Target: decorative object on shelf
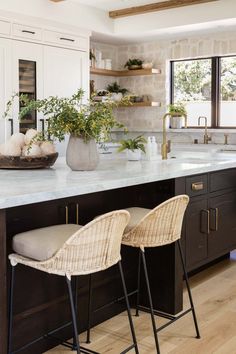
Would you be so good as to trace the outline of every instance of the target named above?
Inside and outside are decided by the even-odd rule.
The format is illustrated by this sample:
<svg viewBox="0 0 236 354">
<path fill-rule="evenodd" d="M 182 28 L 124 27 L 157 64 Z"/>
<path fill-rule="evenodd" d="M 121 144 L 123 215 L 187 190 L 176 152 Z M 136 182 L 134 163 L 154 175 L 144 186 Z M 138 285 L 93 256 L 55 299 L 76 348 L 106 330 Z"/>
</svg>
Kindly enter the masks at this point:
<svg viewBox="0 0 236 354">
<path fill-rule="evenodd" d="M 142 69 L 142 67 L 143 61 L 141 59 L 133 58 L 135 59 L 130 59 L 125 63 L 124 68 L 126 68 L 127 66 L 128 70 L 133 70 Z"/>
<path fill-rule="evenodd" d="M 141 135 L 133 139 L 125 139 L 120 141 L 121 146 L 119 147 L 117 151 L 120 152 L 126 150 L 128 160 L 133 161 L 137 161 L 141 159 L 141 152 L 146 153 L 145 150 L 145 145 L 147 142 L 145 138 Z"/>
<path fill-rule="evenodd" d="M 95 93 L 95 81 L 94 80 L 90 80 L 90 97 L 92 97 Z"/>
<path fill-rule="evenodd" d="M 170 115 L 170 128 L 175 129 L 181 129 L 183 126 L 183 120 L 182 118 L 187 116 L 187 112 L 185 106 L 182 102 L 177 102 L 179 103 L 171 104 L 168 107 Z"/>
<path fill-rule="evenodd" d="M 48 120 L 48 125 L 47 132 L 51 137 L 60 141 L 64 140 L 65 135 L 69 133 L 70 137 L 66 154 L 66 160 L 69 167 L 73 170 L 91 170 L 95 169 L 99 161 L 99 157 L 95 142 L 106 141 L 110 141 L 110 133 L 113 128 L 123 128 L 125 127 L 116 120 L 112 109 L 118 105 L 110 99 L 104 102 L 95 102 L 89 99 L 87 103 L 83 103 L 84 90 L 80 89 L 69 98 L 60 98 L 56 96 L 51 96 L 45 99 L 27 102 L 28 103 L 20 113 L 22 115 L 32 110 L 36 110 L 47 116 Z M 123 98 L 123 103 L 128 102 L 128 98 Z"/>
<path fill-rule="evenodd" d="M 90 67 L 95 67 L 96 57 L 94 53 L 94 50 L 92 49 L 90 49 L 89 55 L 90 63 Z"/>
<path fill-rule="evenodd" d="M 146 62 L 142 63 L 142 69 L 152 69 L 153 67 L 153 63 L 151 62 L 147 62 L 145 63 Z"/>
<path fill-rule="evenodd" d="M 121 88 L 119 84 L 116 82 L 107 85 L 106 89 L 110 94 L 111 92 L 111 99 L 113 99 L 115 101 L 121 101 L 122 97 L 129 92 L 128 91 L 126 88 Z"/>
</svg>

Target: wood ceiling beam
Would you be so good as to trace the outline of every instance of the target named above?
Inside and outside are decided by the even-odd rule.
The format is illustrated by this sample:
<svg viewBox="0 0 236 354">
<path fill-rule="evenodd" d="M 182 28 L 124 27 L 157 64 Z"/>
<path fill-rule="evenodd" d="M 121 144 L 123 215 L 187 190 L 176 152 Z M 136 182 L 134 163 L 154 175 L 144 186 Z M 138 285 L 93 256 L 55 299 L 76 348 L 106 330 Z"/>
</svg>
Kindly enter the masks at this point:
<svg viewBox="0 0 236 354">
<path fill-rule="evenodd" d="M 157 3 L 155 3 L 139 6 L 127 8 L 111 11 L 109 13 L 109 17 L 115 19 L 117 18 L 130 16 L 142 14 L 151 12 L 155 12 L 159 11 L 172 9 L 186 6 L 195 5 L 212 2 L 216 1 L 220 1 L 218 0 L 170 0 L 168 1 L 164 1 Z"/>
</svg>

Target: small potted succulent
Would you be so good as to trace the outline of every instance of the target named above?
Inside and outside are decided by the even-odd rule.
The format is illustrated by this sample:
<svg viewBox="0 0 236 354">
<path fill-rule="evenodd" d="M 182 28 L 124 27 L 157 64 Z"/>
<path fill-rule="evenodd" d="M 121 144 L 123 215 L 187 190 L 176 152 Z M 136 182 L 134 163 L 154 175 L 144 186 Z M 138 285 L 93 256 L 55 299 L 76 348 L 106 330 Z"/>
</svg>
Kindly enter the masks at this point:
<svg viewBox="0 0 236 354">
<path fill-rule="evenodd" d="M 145 149 L 146 139 L 141 135 L 133 139 L 125 139 L 120 141 L 120 146 L 117 151 L 120 152 L 127 150 L 126 151 L 128 160 L 133 161 L 137 161 L 141 159 L 141 152 L 146 153 Z"/>
<path fill-rule="evenodd" d="M 125 88 L 121 88 L 121 86 L 116 82 L 109 84 L 106 89 L 108 92 L 112 94 L 111 97 L 114 101 L 120 101 L 124 95 L 128 93 L 128 90 Z"/>
<path fill-rule="evenodd" d="M 170 127 L 173 129 L 181 129 L 183 125 L 183 119 L 181 119 L 187 115 L 187 112 L 185 106 L 182 102 L 178 102 L 174 104 L 170 104 L 168 107 L 170 115 L 171 113 L 170 123 Z"/>
<path fill-rule="evenodd" d="M 133 70 L 142 69 L 143 60 L 136 58 L 132 59 L 130 59 L 125 63 L 124 68 L 128 67 L 128 70 Z"/>
</svg>

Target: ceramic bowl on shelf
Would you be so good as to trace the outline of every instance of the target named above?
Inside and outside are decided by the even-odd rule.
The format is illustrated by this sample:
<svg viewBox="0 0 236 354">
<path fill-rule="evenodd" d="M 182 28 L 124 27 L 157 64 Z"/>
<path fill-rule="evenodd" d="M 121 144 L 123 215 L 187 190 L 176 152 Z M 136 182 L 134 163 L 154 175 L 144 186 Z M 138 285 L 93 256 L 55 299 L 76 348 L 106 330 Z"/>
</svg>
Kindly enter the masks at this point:
<svg viewBox="0 0 236 354">
<path fill-rule="evenodd" d="M 0 169 L 38 169 L 47 168 L 53 166 L 58 157 L 58 153 L 53 153 L 46 155 L 32 157 L 34 156 L 8 156 L 0 155 Z"/>
<path fill-rule="evenodd" d="M 142 66 L 143 69 L 152 69 L 153 67 L 153 63 L 151 62 L 145 62 L 147 63 L 143 63 Z"/>
</svg>

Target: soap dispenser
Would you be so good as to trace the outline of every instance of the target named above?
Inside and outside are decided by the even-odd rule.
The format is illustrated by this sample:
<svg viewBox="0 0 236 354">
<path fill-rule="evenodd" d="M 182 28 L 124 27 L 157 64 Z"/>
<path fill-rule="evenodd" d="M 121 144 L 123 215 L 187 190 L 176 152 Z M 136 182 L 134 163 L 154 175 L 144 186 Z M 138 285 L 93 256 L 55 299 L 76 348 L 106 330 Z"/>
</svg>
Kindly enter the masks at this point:
<svg viewBox="0 0 236 354">
<path fill-rule="evenodd" d="M 154 160 L 157 156 L 157 145 L 155 136 L 152 136 L 151 139 L 151 155 Z"/>
</svg>

